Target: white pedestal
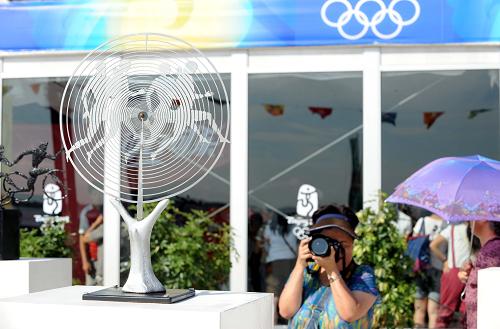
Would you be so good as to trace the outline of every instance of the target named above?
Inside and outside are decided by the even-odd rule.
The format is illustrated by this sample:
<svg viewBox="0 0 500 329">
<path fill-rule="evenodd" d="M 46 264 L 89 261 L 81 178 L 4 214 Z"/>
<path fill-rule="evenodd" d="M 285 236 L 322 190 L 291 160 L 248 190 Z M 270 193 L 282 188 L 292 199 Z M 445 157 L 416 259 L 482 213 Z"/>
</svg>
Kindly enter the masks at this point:
<svg viewBox="0 0 500 329">
<path fill-rule="evenodd" d="M 102 289 L 104 287 L 73 286 L 22 296 L 0 299 L 0 328 L 7 329 L 41 328 L 62 329 L 88 329 L 90 324 L 102 328 L 118 328 L 123 329 L 156 328 L 251 329 L 273 329 L 273 295 L 261 293 L 240 293 L 217 291 L 196 291 L 196 297 L 174 304 L 149 304 L 118 302 L 82 301 L 82 294 Z"/>
<path fill-rule="evenodd" d="M 29 258 L 17 260 L 4 260 L 0 261 L 0 298 L 22 295 L 45 290 L 63 287 L 72 285 L 72 260 L 69 258 Z"/>
<path fill-rule="evenodd" d="M 500 328 L 500 319 L 498 316 L 498 304 L 500 293 L 500 268 L 487 268 L 478 271 L 478 298 L 477 329 L 496 329 Z"/>
</svg>

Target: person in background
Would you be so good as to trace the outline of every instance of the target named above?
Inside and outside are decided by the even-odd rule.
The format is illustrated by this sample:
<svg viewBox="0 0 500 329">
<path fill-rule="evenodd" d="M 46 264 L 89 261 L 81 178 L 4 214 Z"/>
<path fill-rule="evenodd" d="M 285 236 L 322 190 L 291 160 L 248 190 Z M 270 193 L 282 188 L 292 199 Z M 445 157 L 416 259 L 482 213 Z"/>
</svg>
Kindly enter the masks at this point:
<svg viewBox="0 0 500 329">
<path fill-rule="evenodd" d="M 380 295 L 377 289 L 374 271 L 369 265 L 356 264 L 353 259 L 353 252 L 354 242 L 357 237 L 355 231 L 359 221 L 354 212 L 346 206 L 330 205 L 316 211 L 312 217 L 314 223 L 310 230 L 310 234 L 320 234 L 335 240 L 341 245 L 340 258 L 336 261 L 335 256 L 336 252 L 334 248 L 330 246 L 330 255 L 323 257 L 313 255 L 308 246 L 310 239 L 301 240 L 295 266 L 279 299 L 279 309 L 282 316 L 290 320 L 289 327 L 293 329 L 312 328 L 352 328 L 367 329 L 371 328 L 375 306 L 380 302 Z"/>
<path fill-rule="evenodd" d="M 83 208 L 80 214 L 79 235 L 79 244 L 82 263 L 82 268 L 85 274 L 85 285 L 98 285 L 102 284 L 102 266 L 103 252 L 102 248 L 103 234 L 103 229 L 102 224 L 103 218 L 101 208 L 93 204 L 89 204 Z"/>
<path fill-rule="evenodd" d="M 458 277 L 458 273 L 460 269 L 470 257 L 470 240 L 467 235 L 467 223 L 463 223 L 453 224 L 449 225 L 438 234 L 430 244 L 431 251 L 443 264 L 440 289 L 440 303 L 436 328 L 448 328 L 452 322 L 455 312 L 461 312 L 463 317 L 465 309 L 461 307 L 461 294 L 465 287 Z M 447 254 L 442 252 L 443 247 L 447 247 Z"/>
<path fill-rule="evenodd" d="M 435 254 L 431 252 L 430 259 L 430 268 L 417 273 L 416 280 L 416 290 L 414 306 L 414 326 L 418 328 L 426 327 L 426 314 L 428 317 L 428 328 L 435 328 L 439 309 L 441 272 L 442 272 L 443 263 Z M 417 235 L 421 234 L 428 235 L 431 243 L 447 224 L 438 216 L 432 213 L 430 216 L 421 217 L 416 223 L 413 231 L 413 235 Z M 440 251 L 445 252 L 445 248 Z M 446 246 L 441 247 L 446 248 Z"/>
<path fill-rule="evenodd" d="M 481 220 L 470 224 L 472 228 L 472 233 L 480 239 L 481 248 L 477 253 L 475 263 L 469 261 L 464 264 L 458 275 L 461 280 L 466 283 L 465 293 L 465 297 L 464 301 L 466 306 L 466 325 L 467 329 L 477 329 L 477 297 L 478 275 L 478 270 L 493 267 L 500 267 L 500 222 Z"/>
<path fill-rule="evenodd" d="M 275 322 L 280 321 L 277 305 L 278 300 L 289 274 L 294 266 L 298 241 L 292 231 L 292 227 L 288 223 L 287 219 L 281 215 L 274 213 L 272 218 L 264 230 L 264 238 L 266 249 L 266 292 L 273 293 L 274 295 L 275 308 L 276 312 L 275 317 Z"/>
<path fill-rule="evenodd" d="M 411 235 L 413 223 L 412 225 L 412 218 L 408 215 L 408 211 L 405 206 L 400 204 L 399 206 L 398 204 L 398 219 L 396 223 L 395 224 L 401 236 L 405 237 L 407 240 L 410 235 Z"/>
<path fill-rule="evenodd" d="M 256 212 L 251 215 L 249 219 L 248 228 L 248 254 L 249 282 L 250 291 L 259 292 L 263 292 L 263 282 L 262 277 L 263 271 L 261 271 L 262 263 L 263 247 L 259 237 L 260 231 L 262 227 L 263 223 L 263 218 L 261 214 Z"/>
</svg>

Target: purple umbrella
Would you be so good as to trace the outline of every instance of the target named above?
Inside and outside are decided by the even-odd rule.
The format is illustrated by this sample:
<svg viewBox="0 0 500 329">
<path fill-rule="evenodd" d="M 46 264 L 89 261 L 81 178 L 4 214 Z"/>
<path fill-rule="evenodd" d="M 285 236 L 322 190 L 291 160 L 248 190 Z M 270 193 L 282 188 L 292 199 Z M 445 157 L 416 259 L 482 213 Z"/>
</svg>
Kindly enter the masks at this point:
<svg viewBox="0 0 500 329">
<path fill-rule="evenodd" d="M 401 203 L 420 207 L 430 211 L 451 222 L 481 220 L 500 221 L 500 162 L 478 155 L 466 157 L 448 157 L 438 159 L 428 164 L 416 172 L 397 187 L 395 191 L 386 201 L 396 203 Z"/>
</svg>

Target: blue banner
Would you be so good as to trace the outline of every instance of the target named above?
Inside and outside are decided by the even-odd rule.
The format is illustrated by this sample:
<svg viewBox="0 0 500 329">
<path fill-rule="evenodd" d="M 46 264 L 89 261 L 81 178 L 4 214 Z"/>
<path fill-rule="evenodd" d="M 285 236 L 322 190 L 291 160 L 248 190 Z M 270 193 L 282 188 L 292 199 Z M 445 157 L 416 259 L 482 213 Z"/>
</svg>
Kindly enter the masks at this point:
<svg viewBox="0 0 500 329">
<path fill-rule="evenodd" d="M 107 40 L 129 33 L 149 32 L 170 34 L 183 39 L 200 48 L 235 48 L 297 46 L 399 44 L 431 44 L 500 42 L 500 1 L 496 0 L 245 0 L 234 1 L 219 0 L 62 0 L 58 1 L 31 1 L 0 3 L 0 51 L 46 50 L 88 50 Z"/>
</svg>

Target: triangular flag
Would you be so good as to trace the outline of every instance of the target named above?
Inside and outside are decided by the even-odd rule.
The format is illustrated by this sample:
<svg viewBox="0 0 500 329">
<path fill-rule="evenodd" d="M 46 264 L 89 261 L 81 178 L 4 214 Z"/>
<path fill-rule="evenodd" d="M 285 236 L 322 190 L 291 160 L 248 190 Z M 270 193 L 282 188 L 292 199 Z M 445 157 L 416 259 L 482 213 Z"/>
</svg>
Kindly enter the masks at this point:
<svg viewBox="0 0 500 329">
<path fill-rule="evenodd" d="M 440 116 L 444 114 L 444 112 L 424 112 L 423 115 L 423 120 L 427 127 L 427 129 L 431 129 L 430 128 Z"/>
<path fill-rule="evenodd" d="M 31 84 L 31 88 L 34 93 L 37 94 L 38 94 L 40 89 L 40 84 L 38 83 L 34 83 L 36 84 Z"/>
<path fill-rule="evenodd" d="M 493 110 L 491 109 L 487 109 L 483 108 L 481 109 L 477 109 L 469 111 L 468 119 L 472 119 L 478 115 L 479 114 L 489 112 Z"/>
<path fill-rule="evenodd" d="M 317 114 L 323 119 L 327 117 L 332 114 L 333 110 L 332 108 L 322 107 L 309 107 L 309 111 L 314 114 Z"/>
<path fill-rule="evenodd" d="M 382 122 L 388 123 L 394 125 L 392 126 L 396 126 L 396 122 L 397 114 L 396 112 L 383 112 L 382 115 Z"/>
<path fill-rule="evenodd" d="M 269 104 L 264 104 L 264 107 L 265 109 L 270 115 L 275 116 L 280 116 L 284 114 L 284 107 L 283 105 Z"/>
<path fill-rule="evenodd" d="M 171 103 L 170 109 L 173 110 L 177 110 L 181 104 L 181 101 L 178 99 L 173 99 L 172 98 Z"/>
</svg>

